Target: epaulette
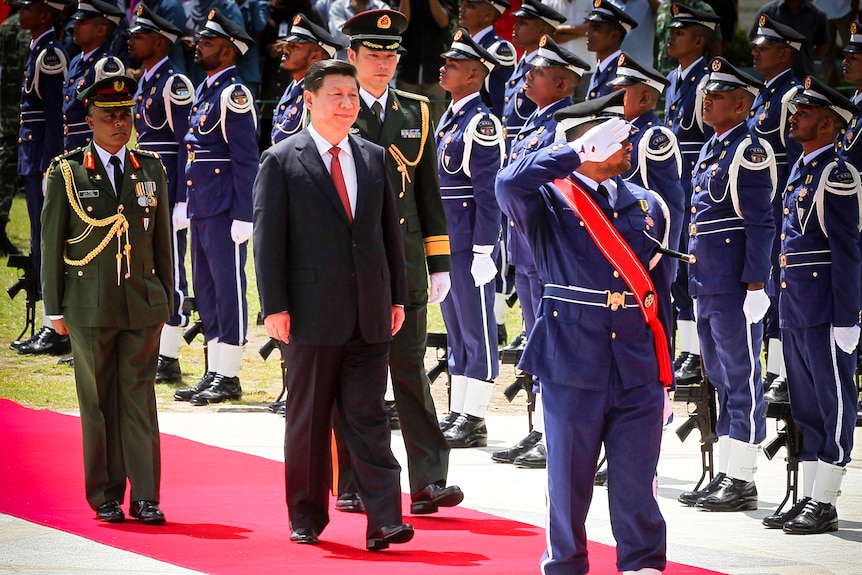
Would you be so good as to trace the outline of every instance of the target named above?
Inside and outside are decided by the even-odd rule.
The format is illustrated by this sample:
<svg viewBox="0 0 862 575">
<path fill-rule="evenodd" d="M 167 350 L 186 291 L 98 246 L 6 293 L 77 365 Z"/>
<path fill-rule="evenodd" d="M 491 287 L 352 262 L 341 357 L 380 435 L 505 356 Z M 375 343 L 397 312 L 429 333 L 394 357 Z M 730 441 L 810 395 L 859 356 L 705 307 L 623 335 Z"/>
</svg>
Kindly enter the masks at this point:
<svg viewBox="0 0 862 575">
<path fill-rule="evenodd" d="M 465 129 L 463 137 L 464 144 L 463 161 L 462 166 L 466 175 L 471 177 L 469 163 L 473 145 L 477 144 L 484 147 L 496 146 L 500 148 L 500 168 L 504 160 L 506 143 L 503 129 L 501 123 L 492 113 L 482 113 L 481 106 L 468 123 Z"/>
<path fill-rule="evenodd" d="M 675 157 L 677 168 L 677 173 L 681 175 L 682 165 L 682 158 L 676 137 L 669 128 L 662 126 L 652 126 L 646 128 L 647 132 L 638 144 L 638 157 L 654 162 L 665 162 Z M 642 160 L 639 164 L 641 179 L 645 184 L 649 181 L 648 173 L 649 167 L 648 162 Z"/>
<path fill-rule="evenodd" d="M 763 142 L 760 141 L 756 142 L 752 142 L 748 145 L 744 147 L 740 159 L 742 166 L 750 170 L 761 170 L 769 167 L 770 153 L 766 148 Z"/>
<path fill-rule="evenodd" d="M 825 204 L 824 197 L 826 192 L 841 196 L 857 195 L 857 207 L 859 220 L 857 225 L 862 227 L 862 198 L 858 197 L 862 194 L 862 185 L 859 173 L 854 167 L 837 158 L 824 168 L 814 196 L 813 203 L 821 229 L 828 238 L 828 228 L 825 221 Z"/>
<path fill-rule="evenodd" d="M 168 78 L 162 91 L 162 95 L 166 113 L 166 119 L 171 130 L 174 131 L 174 116 L 172 108 L 174 106 L 182 107 L 191 105 L 194 101 L 195 93 L 193 86 L 189 78 L 181 74 L 175 74 Z M 187 109 L 183 115 L 184 117 L 187 113 Z"/>
<path fill-rule="evenodd" d="M 835 165 L 829 172 L 826 182 L 826 191 L 840 195 L 848 195 L 856 193 L 855 187 L 858 185 L 858 172 L 854 175 L 854 169 L 844 162 L 838 161 Z"/>
<path fill-rule="evenodd" d="M 403 91 L 398 89 L 392 89 L 399 97 L 404 98 L 430 103 L 430 99 L 423 95 L 410 92 Z"/>
<path fill-rule="evenodd" d="M 65 74 L 67 69 L 67 60 L 66 56 L 62 50 L 57 50 L 53 45 L 49 44 L 40 53 L 37 58 L 36 66 L 37 72 L 52 75 L 60 73 Z"/>
<path fill-rule="evenodd" d="M 155 159 L 160 159 L 160 155 L 154 151 L 141 149 L 139 148 L 134 148 L 133 150 L 135 154 L 143 157 L 147 157 Z"/>
<path fill-rule="evenodd" d="M 515 66 L 517 58 L 516 50 L 512 44 L 506 40 L 500 39 L 489 47 L 488 52 L 494 56 L 498 60 L 500 67 L 510 67 Z"/>
<path fill-rule="evenodd" d="M 777 185 L 777 169 L 774 152 L 771 146 L 766 140 L 754 139 L 750 133 L 745 136 L 735 152 L 729 167 L 729 186 L 731 198 L 737 216 L 743 218 L 739 200 L 740 168 L 752 171 L 769 170 L 772 187 L 770 201 L 774 199 Z"/>
<path fill-rule="evenodd" d="M 107 77 L 125 74 L 125 67 L 119 59 L 113 56 L 105 56 L 96 62 L 94 69 L 95 74 L 94 81 L 95 83 Z"/>
<path fill-rule="evenodd" d="M 249 89 L 244 84 L 236 83 L 225 87 L 222 92 L 221 97 L 222 104 L 230 111 L 241 114 L 253 111 L 254 107 L 254 100 Z"/>
</svg>

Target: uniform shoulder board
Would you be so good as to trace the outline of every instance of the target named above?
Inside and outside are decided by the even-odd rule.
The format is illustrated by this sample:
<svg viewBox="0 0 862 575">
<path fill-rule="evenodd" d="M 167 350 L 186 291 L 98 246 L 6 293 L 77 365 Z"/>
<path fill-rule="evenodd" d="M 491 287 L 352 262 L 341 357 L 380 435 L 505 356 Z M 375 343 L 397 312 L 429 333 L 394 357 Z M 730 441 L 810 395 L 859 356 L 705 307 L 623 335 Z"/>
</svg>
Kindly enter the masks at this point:
<svg viewBox="0 0 862 575">
<path fill-rule="evenodd" d="M 50 75 L 61 73 L 66 73 L 67 67 L 67 58 L 63 51 L 57 49 L 52 45 L 48 45 L 38 56 L 36 65 L 38 72 Z"/>
<path fill-rule="evenodd" d="M 221 96 L 222 102 L 228 110 L 239 114 L 253 112 L 254 108 L 254 100 L 249 89 L 245 85 L 237 83 L 229 86 L 224 89 Z"/>
<path fill-rule="evenodd" d="M 741 156 L 741 161 L 746 168 L 758 170 L 768 167 L 770 156 L 769 151 L 759 142 L 752 142 L 751 144 L 745 147 Z"/>
<path fill-rule="evenodd" d="M 469 165 L 473 145 L 477 144 L 484 147 L 499 147 L 501 166 L 505 152 L 505 142 L 504 131 L 497 117 L 487 112 L 474 115 L 468 123 L 464 131 L 464 148 L 462 166 L 467 176 L 471 177 Z"/>
<path fill-rule="evenodd" d="M 119 59 L 113 56 L 105 56 L 96 62 L 95 67 L 94 65 L 95 77 L 94 82 L 96 82 L 110 76 L 121 75 L 125 73 L 125 67 Z"/>
<path fill-rule="evenodd" d="M 160 159 L 160 155 L 156 152 L 148 150 L 144 150 L 139 148 L 134 149 L 135 154 L 141 157 L 156 159 Z"/>
<path fill-rule="evenodd" d="M 667 129 L 662 126 L 656 126 L 648 128 L 649 132 L 646 136 L 648 138 L 647 149 L 651 155 L 662 156 L 672 152 L 674 147 L 674 138 L 672 133 Z"/>
<path fill-rule="evenodd" d="M 829 166 L 829 172 L 825 187 L 827 192 L 842 195 L 850 195 L 857 192 L 856 187 L 859 181 L 859 176 L 857 171 L 849 165 L 841 161 L 836 161 L 833 166 Z"/>
<path fill-rule="evenodd" d="M 430 101 L 427 97 L 423 95 L 404 91 L 397 89 L 392 90 L 401 98 L 403 98 L 420 101 L 427 103 L 430 103 Z"/>
<path fill-rule="evenodd" d="M 189 78 L 181 74 L 176 74 L 169 77 L 165 85 L 164 94 L 165 99 L 170 101 L 172 104 L 181 106 L 190 104 L 194 101 L 195 92 L 192 84 Z"/>
<path fill-rule="evenodd" d="M 501 67 L 510 67 L 516 65 L 517 55 L 516 50 L 512 44 L 506 40 L 500 39 L 489 47 L 489 51 L 499 62 Z"/>
<path fill-rule="evenodd" d="M 475 140 L 481 145 L 488 146 L 497 144 L 498 139 L 502 137 L 502 128 L 500 122 L 494 117 L 490 115 L 485 115 L 481 116 L 476 116 L 479 118 L 474 127 Z"/>
</svg>

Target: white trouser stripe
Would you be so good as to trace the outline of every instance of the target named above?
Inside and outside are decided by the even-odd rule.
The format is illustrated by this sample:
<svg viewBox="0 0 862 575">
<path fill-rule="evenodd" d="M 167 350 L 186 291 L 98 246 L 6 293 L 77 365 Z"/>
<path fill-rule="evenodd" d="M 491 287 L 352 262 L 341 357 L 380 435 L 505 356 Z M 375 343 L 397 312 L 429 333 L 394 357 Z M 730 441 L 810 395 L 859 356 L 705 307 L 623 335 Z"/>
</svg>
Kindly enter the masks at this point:
<svg viewBox="0 0 862 575">
<path fill-rule="evenodd" d="M 833 380 L 835 387 L 835 393 L 837 401 L 836 427 L 833 439 L 838 449 L 838 461 L 830 462 L 833 464 L 842 464 L 845 458 L 845 454 L 840 440 L 843 428 L 844 406 L 839 372 L 837 360 L 837 346 L 834 336 L 834 325 L 830 329 L 830 345 L 833 375 Z"/>
<path fill-rule="evenodd" d="M 478 287 L 480 297 L 480 301 L 482 313 L 482 320 L 484 344 L 486 355 L 486 375 L 484 379 L 489 380 L 493 379 L 492 362 L 493 361 L 487 326 L 488 322 L 488 318 L 485 291 L 485 285 Z"/>
<path fill-rule="evenodd" d="M 236 292 L 237 302 L 236 300 L 238 322 L 237 345 L 243 346 L 244 342 L 243 334 L 245 330 L 242 305 L 242 288 L 240 262 L 240 244 L 234 243 L 234 268 L 236 276 L 235 279 Z"/>
<path fill-rule="evenodd" d="M 756 442 L 756 435 L 755 412 L 756 408 L 755 383 L 755 361 L 759 361 L 759 356 L 756 356 L 753 346 L 753 337 L 752 333 L 754 328 L 754 324 L 747 324 L 746 334 L 749 365 L 749 371 L 748 382 L 750 397 L 749 425 L 750 431 L 748 443 L 752 444 Z"/>
</svg>

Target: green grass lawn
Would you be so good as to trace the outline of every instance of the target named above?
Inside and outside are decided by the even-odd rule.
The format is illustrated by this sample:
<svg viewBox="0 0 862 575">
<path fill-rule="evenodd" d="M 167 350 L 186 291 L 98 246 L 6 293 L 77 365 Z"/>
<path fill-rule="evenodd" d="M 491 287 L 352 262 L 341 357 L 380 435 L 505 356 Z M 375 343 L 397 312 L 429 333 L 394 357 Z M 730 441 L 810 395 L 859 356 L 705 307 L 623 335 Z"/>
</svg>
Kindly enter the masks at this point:
<svg viewBox="0 0 862 575">
<path fill-rule="evenodd" d="M 51 356 L 22 356 L 7 346 L 23 330 L 25 315 L 25 295 L 22 290 L 14 300 L 0 292 L 0 397 L 7 398 L 30 407 L 69 411 L 78 410 L 72 371 L 68 366 L 56 364 L 58 358 Z M 254 271 L 252 250 L 250 246 L 246 270 L 248 277 L 249 331 L 241 378 L 244 395 L 239 404 L 266 405 L 275 400 L 281 388 L 281 380 L 278 351 L 274 352 L 266 362 L 258 355 L 258 349 L 268 340 L 263 327 L 253 323 L 260 309 Z M 181 355 L 181 365 L 185 376 L 182 384 L 156 386 L 159 409 L 187 409 L 189 404 L 173 401 L 173 394 L 176 388 L 194 385 L 204 372 L 204 358 L 202 342 L 200 337 L 189 346 L 184 348 Z M 14 200 L 7 232 L 12 241 L 25 252 L 29 252 L 29 224 L 23 195 L 19 194 Z M 518 305 L 508 310 L 507 327 L 510 338 L 521 329 L 520 309 Z M 429 332 L 445 332 L 438 304 L 429 307 Z M 0 272 L 0 285 L 4 290 L 17 281 L 17 269 L 6 267 L 4 259 Z M 41 326 L 41 304 L 37 310 L 36 329 Z"/>
</svg>

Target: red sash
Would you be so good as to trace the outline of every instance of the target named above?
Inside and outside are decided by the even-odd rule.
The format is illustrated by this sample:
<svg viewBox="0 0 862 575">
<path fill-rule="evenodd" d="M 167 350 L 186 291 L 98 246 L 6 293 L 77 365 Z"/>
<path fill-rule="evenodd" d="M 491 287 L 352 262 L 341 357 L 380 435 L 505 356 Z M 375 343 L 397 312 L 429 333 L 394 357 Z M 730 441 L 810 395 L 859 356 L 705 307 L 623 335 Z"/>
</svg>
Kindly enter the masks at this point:
<svg viewBox="0 0 862 575">
<path fill-rule="evenodd" d="M 659 379 L 666 387 L 672 384 L 672 372 L 668 344 L 665 330 L 657 316 L 658 308 L 654 286 L 647 271 L 618 231 L 611 223 L 590 195 L 569 177 L 553 182 L 581 220 L 590 236 L 608 261 L 620 275 L 638 302 L 646 323 L 653 333 L 656 356 L 659 367 Z"/>
</svg>

